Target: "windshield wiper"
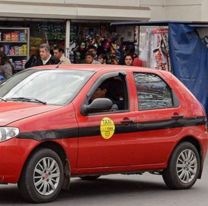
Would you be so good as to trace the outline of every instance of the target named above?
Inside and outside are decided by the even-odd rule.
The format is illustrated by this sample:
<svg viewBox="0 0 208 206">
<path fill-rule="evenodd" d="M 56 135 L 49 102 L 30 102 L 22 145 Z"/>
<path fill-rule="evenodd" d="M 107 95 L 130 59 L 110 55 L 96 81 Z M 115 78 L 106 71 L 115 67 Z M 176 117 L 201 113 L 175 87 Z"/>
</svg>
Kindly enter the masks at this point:
<svg viewBox="0 0 208 206">
<path fill-rule="evenodd" d="M 1 97 L 0 96 L 0 100 L 6 102 L 7 100 Z"/>
<path fill-rule="evenodd" d="M 33 102 L 40 103 L 45 105 L 48 103 L 43 101 L 42 101 L 38 99 L 34 98 L 19 97 L 15 97 L 13 98 L 9 98 L 3 99 L 2 97 L 3 101 L 18 101 Z"/>
</svg>

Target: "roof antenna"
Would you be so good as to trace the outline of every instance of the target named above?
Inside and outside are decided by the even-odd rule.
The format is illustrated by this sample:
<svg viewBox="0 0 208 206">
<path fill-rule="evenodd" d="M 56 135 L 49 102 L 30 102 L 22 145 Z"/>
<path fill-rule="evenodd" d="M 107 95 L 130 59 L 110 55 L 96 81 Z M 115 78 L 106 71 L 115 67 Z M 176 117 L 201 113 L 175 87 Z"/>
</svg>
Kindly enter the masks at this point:
<svg viewBox="0 0 208 206">
<path fill-rule="evenodd" d="M 64 61 L 60 61 L 56 66 L 55 68 L 59 68 L 59 67 L 63 62 Z"/>
</svg>

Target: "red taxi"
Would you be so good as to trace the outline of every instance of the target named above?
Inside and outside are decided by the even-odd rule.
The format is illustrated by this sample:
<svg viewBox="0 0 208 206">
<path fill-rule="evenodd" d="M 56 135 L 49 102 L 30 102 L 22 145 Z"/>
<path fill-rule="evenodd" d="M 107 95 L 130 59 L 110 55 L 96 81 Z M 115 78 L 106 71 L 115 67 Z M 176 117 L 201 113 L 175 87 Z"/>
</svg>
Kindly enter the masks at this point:
<svg viewBox="0 0 208 206">
<path fill-rule="evenodd" d="M 205 113 L 201 105 L 182 83 L 169 72 L 133 67 L 103 65 L 70 65 L 68 66 L 46 66 L 24 70 L 0 85 L 0 183 L 17 183 L 22 196 L 28 201 L 38 203 L 52 201 L 57 197 L 61 190 L 69 188 L 69 181 L 71 177 L 79 177 L 85 180 L 95 180 L 102 175 L 114 173 L 139 174 L 147 171 L 156 174 L 161 174 L 167 186 L 172 189 L 190 189 L 197 179 L 201 178 L 204 160 L 206 155 L 208 142 Z"/>
</svg>

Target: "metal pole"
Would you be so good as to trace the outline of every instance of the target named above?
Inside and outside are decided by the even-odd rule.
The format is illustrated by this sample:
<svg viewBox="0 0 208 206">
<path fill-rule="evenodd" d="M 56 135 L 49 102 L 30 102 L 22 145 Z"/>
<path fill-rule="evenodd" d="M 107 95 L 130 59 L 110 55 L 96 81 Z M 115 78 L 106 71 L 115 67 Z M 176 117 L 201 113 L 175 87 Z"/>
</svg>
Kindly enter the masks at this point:
<svg viewBox="0 0 208 206">
<path fill-rule="evenodd" d="M 71 27 L 70 22 L 71 24 L 70 20 L 67 20 L 66 23 L 66 30 L 65 45 L 65 56 L 68 58 L 70 58 L 70 25 Z"/>
</svg>

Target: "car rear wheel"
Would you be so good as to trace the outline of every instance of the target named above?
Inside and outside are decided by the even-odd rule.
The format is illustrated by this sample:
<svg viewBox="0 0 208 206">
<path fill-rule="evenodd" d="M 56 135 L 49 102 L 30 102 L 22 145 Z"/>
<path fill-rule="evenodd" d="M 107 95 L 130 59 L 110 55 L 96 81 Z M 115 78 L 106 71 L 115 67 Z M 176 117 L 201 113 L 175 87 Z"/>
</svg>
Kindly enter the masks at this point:
<svg viewBox="0 0 208 206">
<path fill-rule="evenodd" d="M 41 203 L 45 202 L 49 202 L 55 200 L 59 193 L 62 187 L 64 178 L 63 165 L 61 160 L 57 153 L 50 149 L 40 149 L 32 155 L 27 164 L 24 170 L 18 185 L 20 192 L 24 199 L 30 202 Z"/>
<path fill-rule="evenodd" d="M 98 176 L 93 175 L 95 176 L 87 176 L 79 177 L 83 180 L 92 181 L 97 179 L 101 176 L 97 175 Z"/>
<path fill-rule="evenodd" d="M 188 189 L 192 187 L 196 181 L 199 175 L 200 169 L 200 158 L 199 153 L 194 145 L 189 142 L 184 142 L 178 145 L 173 153 L 168 166 L 166 170 L 163 173 L 163 177 L 164 181 L 169 188 L 172 189 Z"/>
</svg>

